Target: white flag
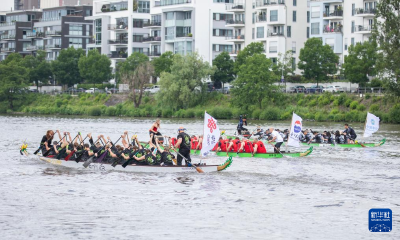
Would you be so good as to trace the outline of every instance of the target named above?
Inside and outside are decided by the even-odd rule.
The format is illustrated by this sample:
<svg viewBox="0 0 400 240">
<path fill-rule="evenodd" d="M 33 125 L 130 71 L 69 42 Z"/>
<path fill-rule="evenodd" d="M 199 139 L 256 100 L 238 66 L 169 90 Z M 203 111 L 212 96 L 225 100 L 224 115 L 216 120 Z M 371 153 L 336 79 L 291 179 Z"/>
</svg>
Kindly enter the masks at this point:
<svg viewBox="0 0 400 240">
<path fill-rule="evenodd" d="M 299 137 L 301 133 L 302 129 L 302 118 L 293 112 L 293 114 L 290 132 L 288 139 L 288 144 L 289 146 L 298 147 L 300 146 L 299 141 Z"/>
<path fill-rule="evenodd" d="M 206 112 L 205 111 L 204 122 L 204 132 L 202 146 L 201 152 L 201 156 L 206 156 L 214 147 L 218 141 L 220 136 L 220 132 L 219 128 L 217 124 L 217 120 L 215 119 L 210 115 Z"/>
<path fill-rule="evenodd" d="M 379 117 L 376 116 L 368 112 L 367 115 L 367 119 L 365 125 L 364 137 L 370 137 L 371 135 L 379 130 L 379 124 L 380 120 Z"/>
</svg>

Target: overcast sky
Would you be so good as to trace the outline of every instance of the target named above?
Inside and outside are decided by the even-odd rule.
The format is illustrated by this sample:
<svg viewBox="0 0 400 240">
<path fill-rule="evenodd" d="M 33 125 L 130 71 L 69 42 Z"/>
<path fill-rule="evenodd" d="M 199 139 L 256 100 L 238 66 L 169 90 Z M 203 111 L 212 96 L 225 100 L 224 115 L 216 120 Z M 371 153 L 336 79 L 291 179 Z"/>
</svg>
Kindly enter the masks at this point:
<svg viewBox="0 0 400 240">
<path fill-rule="evenodd" d="M 10 11 L 12 7 L 13 9 L 14 7 L 14 0 L 0 0 L 0 11 Z"/>
</svg>

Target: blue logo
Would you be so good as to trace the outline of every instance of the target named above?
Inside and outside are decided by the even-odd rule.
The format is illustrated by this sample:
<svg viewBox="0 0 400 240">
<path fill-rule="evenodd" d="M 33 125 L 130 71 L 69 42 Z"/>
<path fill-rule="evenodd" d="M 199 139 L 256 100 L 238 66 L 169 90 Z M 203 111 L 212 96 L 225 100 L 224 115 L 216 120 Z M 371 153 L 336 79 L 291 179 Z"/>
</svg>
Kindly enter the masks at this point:
<svg viewBox="0 0 400 240">
<path fill-rule="evenodd" d="M 296 122 L 295 120 L 294 127 L 294 131 L 295 133 L 299 133 L 301 131 L 302 127 L 302 125 L 300 121 L 298 119 Z"/>
<path fill-rule="evenodd" d="M 376 209 L 370 209 L 368 215 L 369 213 L 369 231 L 372 232 L 391 232 L 392 230 L 392 210 L 386 208 L 382 209 L 378 208 Z"/>
<path fill-rule="evenodd" d="M 375 120 L 373 119 L 371 119 L 371 124 L 374 125 L 375 125 Z"/>
</svg>

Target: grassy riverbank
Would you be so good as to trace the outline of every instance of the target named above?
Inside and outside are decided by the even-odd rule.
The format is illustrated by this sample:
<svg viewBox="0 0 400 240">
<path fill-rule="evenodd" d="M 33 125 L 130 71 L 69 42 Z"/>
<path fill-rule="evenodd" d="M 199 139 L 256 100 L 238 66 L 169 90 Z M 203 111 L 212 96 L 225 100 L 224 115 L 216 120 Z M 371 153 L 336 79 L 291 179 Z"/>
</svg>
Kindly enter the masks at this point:
<svg viewBox="0 0 400 240">
<path fill-rule="evenodd" d="M 303 117 L 303 119 L 319 121 L 358 122 L 363 122 L 366 117 L 367 111 L 375 114 L 381 118 L 382 122 L 389 123 L 400 123 L 400 102 L 399 98 L 388 96 L 374 96 L 366 94 L 362 99 L 358 95 L 346 94 L 330 94 L 328 93 L 316 95 L 312 94 L 307 95 L 301 94 L 287 94 L 277 95 L 276 98 L 266 98 L 263 104 L 263 109 L 259 109 L 255 106 L 247 111 L 241 110 L 233 106 L 228 95 L 224 95 L 216 93 L 210 93 L 206 98 L 203 104 L 192 108 L 175 111 L 166 108 L 152 96 L 144 96 L 143 103 L 139 108 L 135 108 L 133 104 L 127 96 L 123 97 L 121 95 L 113 96 L 102 94 L 81 94 L 78 96 L 73 96 L 64 94 L 55 96 L 38 94 L 29 94 L 24 101 L 20 103 L 17 111 L 26 113 L 39 114 L 49 114 L 103 116 L 151 117 L 178 118 L 202 118 L 205 110 L 218 119 L 233 119 L 238 118 L 240 114 L 247 114 L 248 119 L 271 120 L 286 120 L 290 119 L 293 111 Z"/>
</svg>

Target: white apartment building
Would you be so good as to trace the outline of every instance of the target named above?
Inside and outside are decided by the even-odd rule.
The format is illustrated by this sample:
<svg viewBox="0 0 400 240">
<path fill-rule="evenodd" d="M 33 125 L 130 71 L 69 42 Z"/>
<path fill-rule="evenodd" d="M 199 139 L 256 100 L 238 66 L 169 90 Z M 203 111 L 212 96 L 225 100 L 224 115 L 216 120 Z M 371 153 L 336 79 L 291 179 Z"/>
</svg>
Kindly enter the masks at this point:
<svg viewBox="0 0 400 240">
<path fill-rule="evenodd" d="M 84 18 L 87 20 L 93 20 L 93 38 L 89 43 L 87 49 L 98 49 L 102 54 L 106 54 L 110 57 L 113 69 L 119 61 L 123 61 L 134 52 L 140 52 L 149 55 L 149 43 L 143 43 L 143 39 L 149 36 L 149 29 L 144 28 L 144 25 L 149 22 L 150 16 L 150 1 L 144 0 L 93 0 L 93 16 Z"/>
</svg>

